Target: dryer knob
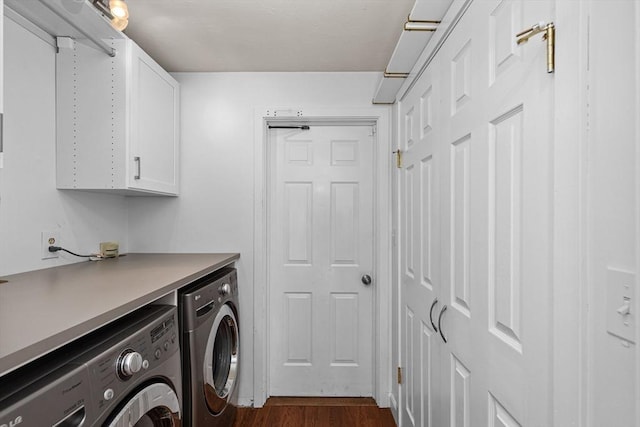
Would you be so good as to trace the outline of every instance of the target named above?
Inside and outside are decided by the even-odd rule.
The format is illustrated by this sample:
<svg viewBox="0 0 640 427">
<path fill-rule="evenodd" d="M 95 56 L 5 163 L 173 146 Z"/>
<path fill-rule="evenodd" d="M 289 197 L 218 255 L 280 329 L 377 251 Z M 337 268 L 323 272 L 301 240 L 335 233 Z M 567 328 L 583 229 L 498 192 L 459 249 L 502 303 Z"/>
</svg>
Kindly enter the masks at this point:
<svg viewBox="0 0 640 427">
<path fill-rule="evenodd" d="M 220 286 L 219 291 L 220 295 L 221 295 L 225 296 L 230 294 L 231 292 L 231 288 L 230 284 L 226 283 L 225 283 Z"/>
<path fill-rule="evenodd" d="M 123 377 L 127 378 L 140 371 L 142 367 L 143 363 L 143 358 L 139 353 L 134 351 L 130 351 L 121 355 L 120 359 L 119 368 L 119 374 Z"/>
</svg>

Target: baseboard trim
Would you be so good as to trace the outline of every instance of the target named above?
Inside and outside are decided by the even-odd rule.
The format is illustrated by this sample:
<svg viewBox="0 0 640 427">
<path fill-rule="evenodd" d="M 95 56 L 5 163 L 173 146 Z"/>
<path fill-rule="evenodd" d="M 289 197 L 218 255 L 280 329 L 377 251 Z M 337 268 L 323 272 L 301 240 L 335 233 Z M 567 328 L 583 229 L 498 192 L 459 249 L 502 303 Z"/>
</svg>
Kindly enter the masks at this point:
<svg viewBox="0 0 640 427">
<path fill-rule="evenodd" d="M 378 406 L 373 398 L 369 397 L 269 397 L 264 406 L 344 406 Z"/>
</svg>

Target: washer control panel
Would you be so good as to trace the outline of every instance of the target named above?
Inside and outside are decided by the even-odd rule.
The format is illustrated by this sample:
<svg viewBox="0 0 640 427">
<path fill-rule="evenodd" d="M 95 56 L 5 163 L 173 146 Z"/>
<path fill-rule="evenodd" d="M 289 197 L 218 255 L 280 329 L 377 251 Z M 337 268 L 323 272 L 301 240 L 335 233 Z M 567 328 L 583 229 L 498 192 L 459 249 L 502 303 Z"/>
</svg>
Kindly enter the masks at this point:
<svg viewBox="0 0 640 427">
<path fill-rule="evenodd" d="M 117 366 L 117 373 L 120 379 L 126 380 L 138 372 L 143 368 L 143 359 L 140 353 L 131 349 L 127 349 L 122 353 L 118 359 Z M 148 368 L 148 362 L 147 365 Z"/>
<path fill-rule="evenodd" d="M 179 345 L 177 335 L 177 328 L 175 316 L 172 317 L 164 321 L 153 329 L 151 330 L 150 335 L 151 342 L 153 346 L 153 359 L 157 361 L 162 359 L 167 354 L 172 354 Z"/>
<path fill-rule="evenodd" d="M 179 375 L 180 367 L 176 307 L 165 305 L 149 305 L 141 308 L 15 371 L 3 376 L 0 388 L 0 426 L 92 426 L 102 425 L 111 412 L 142 383 L 153 377 Z"/>
<path fill-rule="evenodd" d="M 136 331 L 136 323 L 129 325 L 126 331 L 118 334 L 119 340 L 114 338 L 113 343 L 108 350 L 101 353 L 88 362 L 91 381 L 99 393 L 95 396 L 99 409 L 104 409 L 113 402 L 117 401 L 130 391 L 129 388 L 134 387 L 140 377 L 150 374 L 168 358 L 180 350 L 177 335 L 177 325 L 176 310 L 172 307 L 169 313 L 150 323 L 139 322 Z"/>
</svg>

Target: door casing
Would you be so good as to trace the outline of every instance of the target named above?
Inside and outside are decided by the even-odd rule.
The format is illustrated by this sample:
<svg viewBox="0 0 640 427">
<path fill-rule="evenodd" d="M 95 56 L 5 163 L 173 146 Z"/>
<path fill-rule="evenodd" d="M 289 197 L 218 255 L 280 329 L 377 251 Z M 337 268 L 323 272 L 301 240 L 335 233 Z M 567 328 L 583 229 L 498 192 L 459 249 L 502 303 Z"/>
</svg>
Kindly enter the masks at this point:
<svg viewBox="0 0 640 427">
<path fill-rule="evenodd" d="M 368 124 L 374 125 L 376 129 L 373 172 L 374 180 L 374 268 L 373 272 L 375 286 L 373 307 L 374 315 L 373 395 L 379 407 L 388 407 L 392 376 L 391 359 L 391 290 L 392 286 L 391 267 L 391 178 L 393 157 L 391 151 L 391 106 L 371 106 L 356 108 L 255 108 L 254 114 L 254 285 L 253 392 L 253 407 L 262 407 L 268 397 L 269 371 L 269 333 L 268 322 L 269 316 L 268 249 L 268 182 L 269 170 L 267 145 L 269 141 L 267 126 L 285 123 L 290 124 L 331 124 L 335 125 Z"/>
</svg>

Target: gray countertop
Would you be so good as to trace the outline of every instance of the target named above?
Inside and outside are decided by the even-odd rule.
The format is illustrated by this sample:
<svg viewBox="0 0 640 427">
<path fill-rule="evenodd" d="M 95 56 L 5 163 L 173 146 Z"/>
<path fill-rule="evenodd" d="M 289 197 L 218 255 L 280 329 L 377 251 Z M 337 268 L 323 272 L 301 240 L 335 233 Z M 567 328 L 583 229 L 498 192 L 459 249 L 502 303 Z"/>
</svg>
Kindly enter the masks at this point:
<svg viewBox="0 0 640 427">
<path fill-rule="evenodd" d="M 164 296 L 205 275 L 233 262 L 239 258 L 239 253 L 221 254 L 129 254 L 119 258 L 84 262 L 2 277 L 8 283 L 0 283 L 0 376 L 11 371 L 24 364 L 104 325 L 132 311 Z"/>
</svg>

